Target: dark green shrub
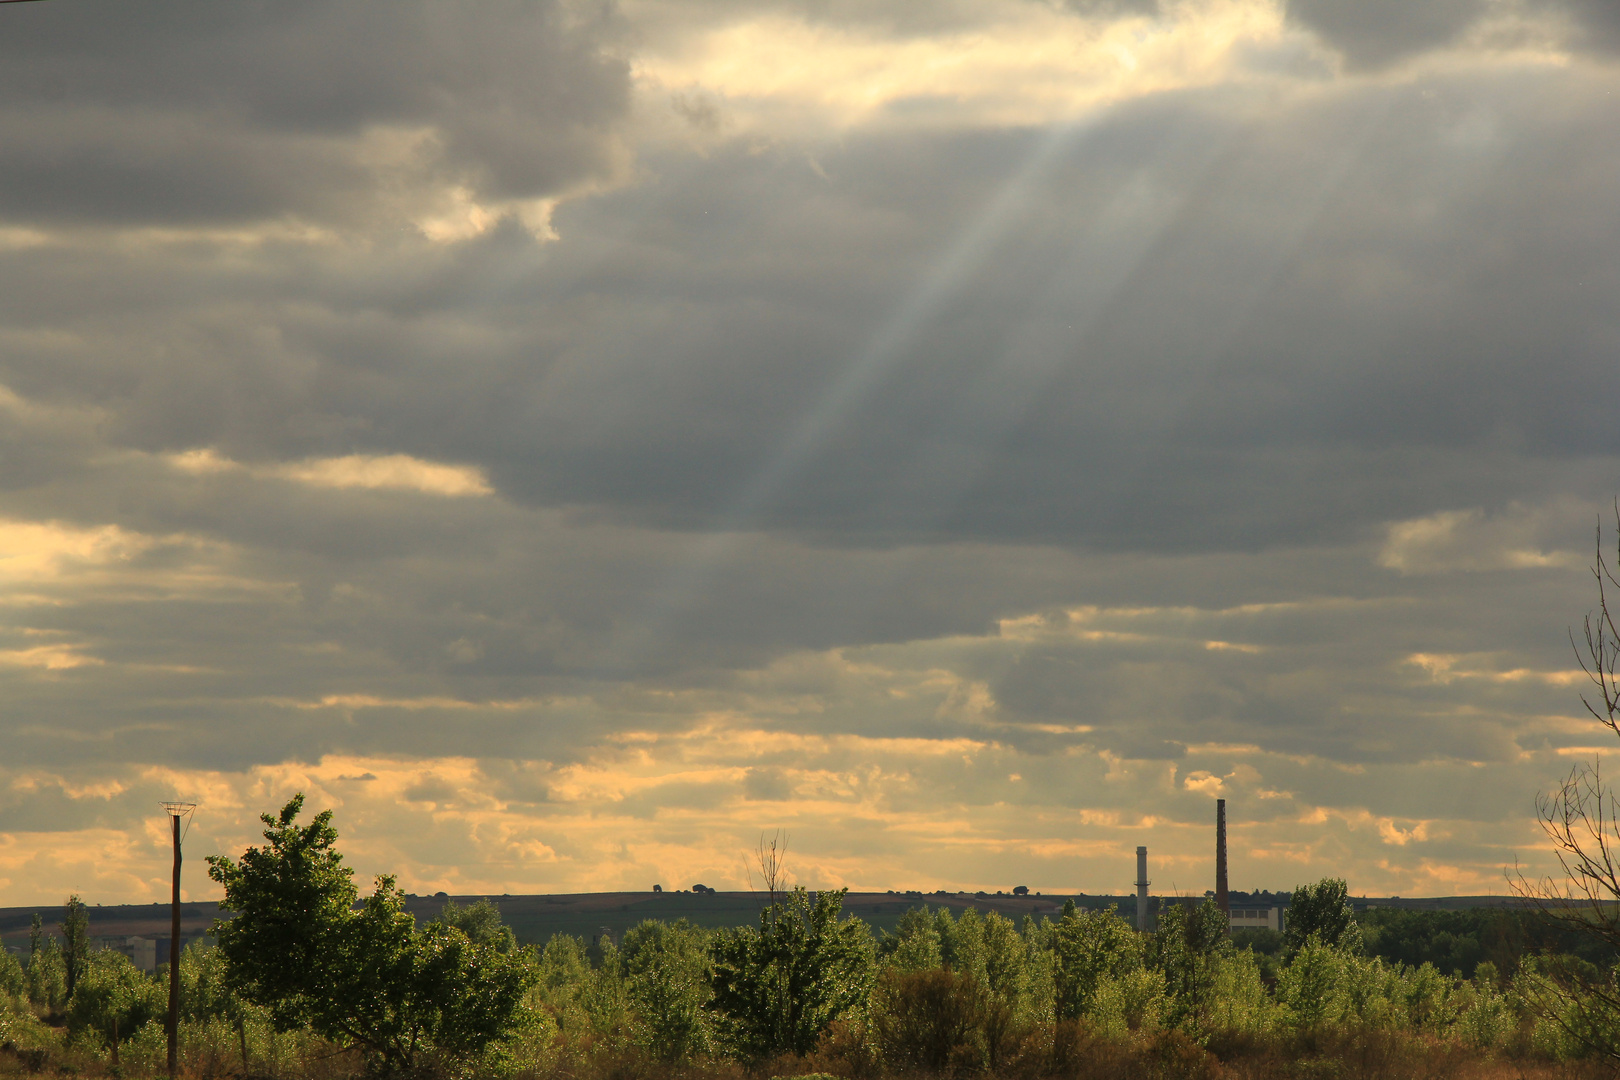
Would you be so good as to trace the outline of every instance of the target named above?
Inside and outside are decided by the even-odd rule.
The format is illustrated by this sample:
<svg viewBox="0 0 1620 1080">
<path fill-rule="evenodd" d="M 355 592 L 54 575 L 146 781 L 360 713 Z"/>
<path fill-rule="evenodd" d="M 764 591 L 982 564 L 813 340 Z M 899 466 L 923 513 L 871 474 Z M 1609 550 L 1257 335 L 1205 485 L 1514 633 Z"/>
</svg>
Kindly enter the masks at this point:
<svg viewBox="0 0 1620 1080">
<path fill-rule="evenodd" d="M 715 936 L 710 949 L 712 998 L 708 1005 L 723 1046 L 739 1057 L 760 1061 L 782 1053 L 808 1055 L 833 1022 L 865 1004 L 873 980 L 874 946 L 867 925 L 857 918 L 840 918 L 843 891 L 823 892 L 813 904 L 801 887 L 761 913 L 761 927 L 725 931 Z"/>
<path fill-rule="evenodd" d="M 959 974 L 947 968 L 907 971 L 890 968 L 880 975 L 872 1006 L 872 1023 L 882 1061 L 890 1070 L 901 1073 L 958 1071 L 967 1066 L 982 1067 L 985 1058 L 982 1033 L 984 1017 L 982 988 L 971 975 Z"/>
<path fill-rule="evenodd" d="M 1327 945 L 1359 952 L 1364 944 L 1348 898 L 1347 883 L 1342 879 L 1325 878 L 1314 885 L 1297 886 L 1287 909 L 1285 937 L 1287 951 L 1291 954 L 1302 946 L 1313 934 Z"/>
</svg>

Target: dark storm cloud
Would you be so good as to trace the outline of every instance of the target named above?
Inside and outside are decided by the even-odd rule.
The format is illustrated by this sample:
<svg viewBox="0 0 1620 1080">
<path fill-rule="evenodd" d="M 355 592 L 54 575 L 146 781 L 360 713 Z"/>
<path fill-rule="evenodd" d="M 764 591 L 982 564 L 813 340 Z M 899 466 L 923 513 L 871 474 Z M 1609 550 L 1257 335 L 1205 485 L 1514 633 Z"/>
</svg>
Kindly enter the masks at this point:
<svg viewBox="0 0 1620 1080">
<path fill-rule="evenodd" d="M 1287 0 L 1288 18 L 1313 30 L 1357 67 L 1373 67 L 1450 43 L 1487 11 L 1486 0 L 1428 0 L 1419 4 L 1401 0 Z"/>
<path fill-rule="evenodd" d="M 900 39 L 923 38 L 936 33 L 990 28 L 1011 12 L 1056 7 L 1081 16 L 1104 19 L 1127 15 L 1151 15 L 1163 10 L 1160 0 L 1015 0 L 1010 4 L 986 4 L 981 0 L 944 0 L 923 4 L 900 0 L 757 0 L 745 6 L 723 0 L 682 0 L 676 3 L 637 3 L 626 5 L 640 38 L 670 37 L 707 30 L 726 23 L 768 16 L 784 17 L 843 30 L 855 28 Z"/>
<path fill-rule="evenodd" d="M 1440 80 L 1406 89 L 1326 96 L 1254 123 L 1202 99 L 1177 99 L 1119 111 L 1063 149 L 980 247 L 962 243 L 1039 148 L 1038 137 L 1015 133 L 894 140 L 822 156 L 825 180 L 792 159 L 718 154 L 693 174 L 574 208 L 558 224 L 579 245 L 546 275 L 569 314 L 598 327 L 588 363 L 565 343 L 547 377 L 506 402 L 529 453 L 484 459 L 504 492 L 542 502 L 605 503 L 649 522 L 695 528 L 741 513 L 751 522 L 854 543 L 965 535 L 1112 546 L 1211 548 L 1320 540 L 1431 507 L 1534 494 L 1557 475 L 1581 488 L 1583 464 L 1620 450 L 1603 404 L 1618 390 L 1611 354 L 1616 214 L 1606 192 L 1620 153 L 1595 84 L 1541 76 L 1499 81 Z M 659 311 L 638 317 L 631 297 L 656 287 Z"/>
<path fill-rule="evenodd" d="M 0 21 L 0 136 L 8 150 L 0 164 L 0 216 L 11 221 L 100 220 L 131 223 L 244 220 L 285 215 L 355 214 L 389 168 L 413 180 L 464 183 L 486 198 L 541 197 L 606 173 L 613 162 L 612 130 L 628 106 L 628 65 L 603 53 L 605 15 L 582 21 L 548 0 L 486 4 L 378 3 L 335 4 L 302 0 L 279 4 L 176 3 L 148 10 L 117 4 L 9 5 Z M 426 132 L 427 144 L 411 155 L 364 139 L 386 128 Z"/>
<path fill-rule="evenodd" d="M 1076 130 L 858 135 L 818 151 L 819 173 L 799 154 L 723 145 L 702 159 L 649 159 L 644 184 L 563 208 L 557 244 L 542 244 L 511 222 L 467 242 L 440 247 L 406 239 L 360 249 L 267 245 L 246 265 L 175 245 L 110 253 L 73 247 L 17 249 L 0 260 L 0 313 L 24 332 L 0 360 L 0 381 L 31 398 L 101 410 L 96 430 L 113 444 L 160 452 L 209 444 L 242 461 L 393 451 L 483 466 L 503 496 L 656 529 L 760 528 L 849 547 L 984 540 L 1114 549 L 1204 551 L 1357 540 L 1382 523 L 1435 510 L 1601 491 L 1620 443 L 1605 404 L 1620 390 L 1612 355 L 1619 215 L 1609 194 L 1620 151 L 1601 72 L 1459 74 L 1395 88 L 1325 90 L 1280 107 L 1240 94 L 1177 95 L 1114 110 Z M 78 467 L 55 451 L 35 471 Z M 367 528 L 331 536 L 367 548 Z M 260 515 L 273 534 L 298 518 Z"/>
<path fill-rule="evenodd" d="M 1328 45 L 1343 55 L 1351 69 L 1376 69 L 1428 51 L 1452 45 L 1493 11 L 1489 0 L 1428 0 L 1419 4 L 1399 0 L 1287 0 L 1288 20 L 1314 32 Z M 1580 49 L 1611 51 L 1620 47 L 1620 7 L 1605 0 L 1527 0 L 1517 6 L 1509 5 L 1502 10 L 1532 16 L 1550 16 L 1571 19 L 1575 35 L 1569 43 Z"/>
<path fill-rule="evenodd" d="M 1573 14 L 1578 24 L 1586 33 L 1586 43 L 1597 49 L 1609 52 L 1620 51 L 1620 6 L 1604 0 L 1561 0 L 1561 6 Z"/>
</svg>

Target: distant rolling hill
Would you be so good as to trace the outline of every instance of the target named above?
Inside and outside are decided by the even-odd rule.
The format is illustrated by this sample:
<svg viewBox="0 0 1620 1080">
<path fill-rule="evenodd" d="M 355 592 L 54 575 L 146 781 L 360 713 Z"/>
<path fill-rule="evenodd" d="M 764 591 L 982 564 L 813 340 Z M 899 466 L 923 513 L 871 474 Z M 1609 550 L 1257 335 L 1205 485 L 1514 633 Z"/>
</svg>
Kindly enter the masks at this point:
<svg viewBox="0 0 1620 1080">
<path fill-rule="evenodd" d="M 485 898 L 498 905 L 504 920 L 523 943 L 542 944 L 557 932 L 591 940 L 605 928 L 617 941 L 626 930 L 646 919 L 687 920 L 702 927 L 717 928 L 757 924 L 759 911 L 768 901 L 766 894 L 751 892 L 694 893 L 670 891 L 532 895 L 473 894 L 448 897 L 463 905 Z M 962 893 L 865 893 L 850 893 L 844 900 L 844 911 L 864 919 L 876 931 L 893 930 L 904 911 L 925 904 L 931 907 L 947 906 L 958 914 L 969 908 L 998 912 L 1019 922 L 1027 915 L 1055 916 L 1069 896 L 1054 895 L 1021 897 Z M 171 924 L 168 904 L 90 906 L 91 936 L 167 936 Z M 1381 906 L 1433 910 L 1516 905 L 1515 898 L 1495 896 L 1424 898 L 1355 898 L 1356 907 Z M 32 914 L 37 910 L 52 933 L 61 917 L 61 907 L 0 907 L 0 937 L 9 948 L 26 947 Z M 189 938 L 202 935 L 219 915 L 215 902 L 182 904 L 182 936 Z M 409 895 L 406 907 L 422 923 L 442 911 L 446 897 Z M 1134 912 L 1134 897 L 1081 895 L 1073 897 L 1080 906 L 1098 909 L 1112 903 Z M 1233 905 L 1259 903 L 1234 894 Z"/>
<path fill-rule="evenodd" d="M 521 942 L 541 944 L 559 932 L 591 940 L 606 928 L 616 940 L 629 928 L 647 919 L 674 920 L 684 918 L 701 927 L 718 928 L 757 924 L 760 910 L 769 902 L 767 894 L 750 892 L 691 893 L 671 891 L 533 895 L 472 894 L 447 897 L 408 895 L 406 908 L 422 923 L 438 915 L 447 899 L 466 905 L 485 898 L 499 906 L 504 921 L 511 926 Z M 844 912 L 857 915 L 877 929 L 892 930 L 905 910 L 923 904 L 999 911 L 1019 920 L 1026 914 L 1056 914 L 1066 897 L 973 896 L 969 894 L 853 893 L 845 898 Z M 89 931 L 92 936 L 166 936 L 171 924 L 168 904 L 90 906 Z M 0 939 L 13 948 L 26 945 L 32 916 L 38 910 L 48 932 L 54 932 L 62 914 L 60 907 L 0 907 Z M 220 913 L 214 901 L 182 904 L 182 935 L 189 938 L 203 934 Z M 1094 905 L 1102 898 L 1081 898 Z"/>
</svg>

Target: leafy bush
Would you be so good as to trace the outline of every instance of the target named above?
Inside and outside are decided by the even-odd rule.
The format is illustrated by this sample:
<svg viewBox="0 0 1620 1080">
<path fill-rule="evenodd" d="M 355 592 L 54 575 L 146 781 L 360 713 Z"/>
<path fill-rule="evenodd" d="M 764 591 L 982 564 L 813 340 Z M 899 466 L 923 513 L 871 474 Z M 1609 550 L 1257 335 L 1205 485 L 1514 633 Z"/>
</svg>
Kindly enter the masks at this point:
<svg viewBox="0 0 1620 1080">
<path fill-rule="evenodd" d="M 559 934 L 553 936 L 540 952 L 536 969 L 536 983 L 529 996 L 530 1007 L 542 1009 L 553 1017 L 564 1037 L 578 1039 L 589 1029 L 590 1022 L 582 1000 L 583 989 L 591 973 L 584 941 L 570 935 Z"/>
<path fill-rule="evenodd" d="M 1135 1033 L 1156 1030 L 1163 1026 L 1166 1001 L 1164 973 L 1153 969 L 1139 968 L 1105 980 L 1100 985 L 1094 1007 L 1085 1020 L 1099 1033 L 1115 1038 L 1128 1038 Z"/>
<path fill-rule="evenodd" d="M 1230 1035 L 1257 1036 L 1270 1032 L 1279 1025 L 1280 1011 L 1264 983 L 1258 958 L 1252 950 L 1244 949 L 1221 952 L 1208 967 L 1211 988 L 1207 1022 L 1210 1029 Z"/>
<path fill-rule="evenodd" d="M 1152 936 L 1147 952 L 1148 963 L 1164 977 L 1165 995 L 1163 1022 L 1166 1027 L 1184 1031 L 1195 1038 L 1206 1037 L 1214 1022 L 1214 972 L 1220 962 L 1234 952 L 1228 933 L 1228 920 L 1211 898 L 1194 908 L 1180 903 L 1168 905 L 1160 914 L 1158 931 Z"/>
<path fill-rule="evenodd" d="M 881 1060 L 890 1070 L 904 1074 L 916 1072 L 938 1073 L 982 1068 L 986 1061 L 982 988 L 973 976 L 942 967 L 920 970 L 905 970 L 891 966 L 879 977 L 873 1003 L 873 1026 Z"/>
<path fill-rule="evenodd" d="M 761 913 L 761 927 L 725 931 L 715 936 L 710 948 L 712 997 L 709 1006 L 720 1040 L 733 1054 L 757 1060 L 783 1053 L 808 1054 L 835 1020 L 865 1005 L 874 973 L 874 946 L 866 923 L 852 917 L 840 919 L 843 891 L 823 892 L 813 904 L 801 887 Z"/>
<path fill-rule="evenodd" d="M 1489 1050 L 1504 1044 L 1515 1028 L 1517 1019 L 1512 1003 L 1497 987 L 1494 966 L 1487 962 L 1478 965 L 1472 981 L 1462 985 L 1459 997 L 1460 1014 L 1456 1027 L 1458 1035 L 1476 1050 Z"/>
<path fill-rule="evenodd" d="M 928 970 L 941 966 L 943 960 L 941 940 L 938 925 L 932 913 L 926 906 L 908 910 L 902 914 L 893 935 L 884 934 L 876 949 L 887 965 L 902 971 Z"/>
<path fill-rule="evenodd" d="M 0 949 L 0 996 L 11 997 L 21 997 L 26 993 L 27 983 L 25 970 L 17 958 L 7 950 Z"/>
<path fill-rule="evenodd" d="M 1345 972 L 1346 957 L 1344 953 L 1313 936 L 1303 942 L 1279 974 L 1275 993 L 1287 1022 L 1296 1029 L 1313 1029 L 1322 1025 L 1341 1021 L 1348 1013 L 1345 998 L 1346 983 Z"/>
<path fill-rule="evenodd" d="M 627 933 L 619 953 L 626 984 L 626 997 L 634 1017 L 636 1041 L 664 1062 L 681 1062 L 709 1051 L 711 1043 L 709 1024 L 704 1008 L 711 994 L 706 980 L 708 935 L 682 920 L 669 924 L 649 919 Z"/>
<path fill-rule="evenodd" d="M 32 954 L 26 969 L 26 982 L 27 996 L 30 1003 L 52 1012 L 59 1010 L 65 1001 L 66 969 L 59 944 L 54 938 L 45 938 Z"/>
<path fill-rule="evenodd" d="M 167 1015 L 167 991 L 161 983 L 138 969 L 122 953 L 100 950 L 86 954 L 66 1016 L 68 1031 L 75 1035 L 90 1032 L 106 1045 L 133 1037 L 145 1025 L 154 1020 L 160 1021 Z"/>
<path fill-rule="evenodd" d="M 498 1040 L 467 1039 L 445 1026 L 423 1028 L 428 1047 L 409 1067 L 420 1080 L 454 1076 L 468 1080 L 724 1080 L 819 1073 L 870 1080 L 893 1076 L 1249 1077 L 1260 1080 L 1321 1076 L 1488 1076 L 1491 1056 L 1511 1056 L 1514 1075 L 1572 1080 L 1597 1067 L 1593 1048 L 1620 1034 L 1563 968 L 1589 981 L 1612 977 L 1604 969 L 1569 957 L 1532 958 L 1505 987 L 1487 962 L 1466 982 L 1428 965 L 1404 965 L 1312 936 L 1277 966 L 1274 985 L 1263 978 L 1258 954 L 1233 947 L 1207 905 L 1167 907 L 1157 935 L 1139 935 L 1112 911 L 1069 909 L 1059 918 L 1013 923 L 997 915 L 918 909 L 885 941 L 881 963 L 864 929 L 851 929 L 835 903 L 816 905 L 797 893 L 753 930 L 715 934 L 683 923 L 644 922 L 616 946 L 604 939 L 594 968 L 584 941 L 559 934 L 542 949 L 499 950 L 499 932 L 473 937 L 443 918 L 403 937 L 415 974 L 435 963 L 445 968 L 429 980 L 492 1003 L 499 997 L 478 990 L 484 958 L 526 966 L 522 1007 Z M 330 1040 L 310 1025 L 278 1030 L 269 1012 L 238 996 L 225 950 L 191 947 L 182 955 L 182 1068 L 190 1077 L 279 1076 L 294 1080 L 346 1080 L 364 1070 L 400 1069 L 351 1040 Z M 25 1067 L 99 1075 L 118 994 L 147 995 L 145 1024 L 130 1010 L 117 1012 L 124 1075 L 161 1072 L 163 984 L 140 975 L 116 954 L 96 954 L 82 979 L 65 1040 L 18 1003 L 0 1013 Z M 778 1012 L 796 981 L 843 970 L 843 978 L 807 995 L 820 1014 Z M 743 1023 L 717 1006 L 717 992 L 727 981 L 753 989 L 761 1009 Z M 1532 1017 L 1525 998 L 1539 986 L 1561 995 L 1556 1020 Z M 446 1013 L 467 1018 L 476 1034 L 489 1023 L 464 1002 Z M 747 979 L 738 979 L 737 941 L 749 945 Z M 763 1052 L 758 1048 L 778 1031 L 796 1035 Z M 836 996 L 865 979 L 868 994 Z"/>
<path fill-rule="evenodd" d="M 1080 913 L 1071 900 L 1066 905 L 1052 935 L 1053 969 L 1056 1014 L 1061 1018 L 1070 1019 L 1091 1015 L 1105 983 L 1121 981 L 1144 966 L 1144 939 L 1118 915 L 1115 909 Z"/>
<path fill-rule="evenodd" d="M 500 953 L 511 953 L 517 946 L 517 939 L 512 929 L 503 923 L 498 906 L 486 899 L 481 899 L 470 905 L 458 905 L 453 901 L 447 901 L 437 921 L 460 931 L 476 945 L 492 947 Z"/>
<path fill-rule="evenodd" d="M 1562 1059 L 1590 1056 L 1615 1060 L 1620 1053 L 1620 980 L 1615 969 L 1603 970 L 1579 958 L 1568 956 L 1527 957 L 1513 983 L 1515 995 L 1536 1018 L 1532 1044 L 1537 1051 Z"/>
</svg>

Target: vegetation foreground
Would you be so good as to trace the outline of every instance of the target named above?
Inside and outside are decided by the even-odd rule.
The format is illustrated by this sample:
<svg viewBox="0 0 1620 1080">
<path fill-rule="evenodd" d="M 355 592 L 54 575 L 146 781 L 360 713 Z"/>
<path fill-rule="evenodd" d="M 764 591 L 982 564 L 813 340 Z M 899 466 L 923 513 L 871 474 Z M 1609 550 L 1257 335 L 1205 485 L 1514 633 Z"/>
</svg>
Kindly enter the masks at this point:
<svg viewBox="0 0 1620 1080">
<path fill-rule="evenodd" d="M 1066 910 L 1054 921 L 916 909 L 881 940 L 841 909 L 842 893 L 784 892 L 752 928 L 717 931 L 647 920 L 614 945 L 557 935 L 542 948 L 520 948 L 493 905 L 455 906 L 418 928 L 389 877 L 362 903 L 338 852 L 329 811 L 300 826 L 301 796 L 266 821 L 266 846 L 210 866 L 235 917 L 217 925 L 218 947 L 189 947 L 181 957 L 181 1063 L 185 1075 L 327 1079 L 357 1075 L 570 1078 L 838 1076 L 1153 1077 L 1573 1077 L 1609 1075 L 1620 1039 L 1599 963 L 1566 953 L 1528 953 L 1509 970 L 1471 958 L 1471 977 L 1384 959 L 1367 951 L 1391 926 L 1357 927 L 1339 880 L 1297 890 L 1291 927 L 1272 955 L 1234 944 L 1214 903 L 1166 906 L 1155 934 L 1140 935 L 1113 911 Z M 166 978 L 143 975 L 122 954 L 84 949 L 82 906 L 70 901 L 62 943 L 37 931 L 29 963 L 0 959 L 0 1072 L 152 1077 L 165 1069 Z"/>
</svg>

